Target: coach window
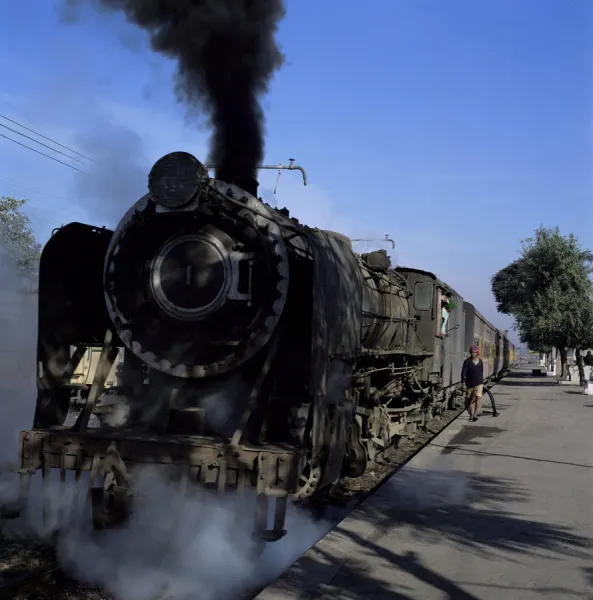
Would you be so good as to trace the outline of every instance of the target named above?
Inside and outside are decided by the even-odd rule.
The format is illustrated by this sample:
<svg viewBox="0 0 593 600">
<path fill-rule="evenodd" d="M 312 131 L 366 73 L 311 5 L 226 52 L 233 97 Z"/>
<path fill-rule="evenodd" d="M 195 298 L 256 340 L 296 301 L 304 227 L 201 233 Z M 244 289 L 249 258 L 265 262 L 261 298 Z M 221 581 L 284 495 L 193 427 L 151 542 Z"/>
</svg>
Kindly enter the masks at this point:
<svg viewBox="0 0 593 600">
<path fill-rule="evenodd" d="M 414 289 L 414 306 L 416 310 L 422 310 L 420 311 L 430 310 L 432 306 L 432 293 L 433 283 L 424 281 L 426 282 L 416 282 Z"/>
</svg>

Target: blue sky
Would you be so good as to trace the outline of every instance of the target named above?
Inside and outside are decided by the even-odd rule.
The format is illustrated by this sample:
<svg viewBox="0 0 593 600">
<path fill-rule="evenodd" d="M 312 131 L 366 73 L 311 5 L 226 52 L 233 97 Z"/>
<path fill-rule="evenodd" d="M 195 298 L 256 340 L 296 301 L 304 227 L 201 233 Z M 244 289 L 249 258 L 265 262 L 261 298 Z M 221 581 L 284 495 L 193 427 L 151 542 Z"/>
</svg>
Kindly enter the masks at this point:
<svg viewBox="0 0 593 600">
<path fill-rule="evenodd" d="M 509 326 L 509 319 L 497 314 L 488 283 L 491 275 L 516 257 L 522 241 L 540 224 L 575 233 L 586 246 L 593 247 L 592 150 L 593 4 L 588 0 L 371 0 L 364 5 L 350 0 L 289 0 L 278 38 L 287 59 L 263 101 L 267 119 L 266 163 L 286 162 L 291 156 L 307 169 L 310 184 L 305 188 L 296 173 L 284 173 L 275 200 L 310 225 L 341 231 L 357 238 L 382 238 L 387 232 L 395 241 L 397 262 L 430 270 L 453 286 L 498 326 Z M 184 149 L 205 160 L 209 130 L 187 116 L 186 108 L 176 103 L 173 88 L 174 64 L 150 51 L 144 34 L 116 15 L 106 16 L 82 9 L 74 25 L 61 20 L 58 2 L 33 0 L 3 1 L 0 35 L 0 113 L 97 159 L 99 165 L 86 176 L 0 138 L 0 194 L 31 198 L 29 216 L 42 243 L 53 227 L 73 220 L 112 225 L 146 188 L 146 177 L 152 163 L 168 151 Z M 270 199 L 275 175 L 267 172 L 260 177 L 266 199 Z M 2 130 L 25 144 L 32 142 Z"/>
</svg>

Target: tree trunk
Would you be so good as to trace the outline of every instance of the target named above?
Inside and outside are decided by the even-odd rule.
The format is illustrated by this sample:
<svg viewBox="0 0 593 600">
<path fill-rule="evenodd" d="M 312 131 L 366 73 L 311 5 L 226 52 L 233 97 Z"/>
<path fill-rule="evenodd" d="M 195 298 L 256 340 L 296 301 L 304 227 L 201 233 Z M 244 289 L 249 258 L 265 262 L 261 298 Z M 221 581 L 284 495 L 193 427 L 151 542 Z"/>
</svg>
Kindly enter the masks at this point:
<svg viewBox="0 0 593 600">
<path fill-rule="evenodd" d="M 566 348 L 561 348 L 559 349 L 561 361 L 561 373 L 560 375 L 561 379 L 565 379 L 567 375 L 567 352 L 568 352 Z"/>
<path fill-rule="evenodd" d="M 584 366 L 580 348 L 576 348 L 575 351 L 575 355 L 578 368 L 579 375 L 580 381 L 580 385 L 584 385 L 586 384 L 585 377 Z"/>
</svg>

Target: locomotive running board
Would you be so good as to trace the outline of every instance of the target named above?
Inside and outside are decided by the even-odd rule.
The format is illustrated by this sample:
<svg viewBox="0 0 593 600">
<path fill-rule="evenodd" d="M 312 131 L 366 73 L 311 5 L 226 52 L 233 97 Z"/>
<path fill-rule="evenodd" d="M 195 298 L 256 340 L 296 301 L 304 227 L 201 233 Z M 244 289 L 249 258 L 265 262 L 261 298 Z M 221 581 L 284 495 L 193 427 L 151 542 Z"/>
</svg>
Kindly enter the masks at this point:
<svg viewBox="0 0 593 600">
<path fill-rule="evenodd" d="M 67 429 L 22 431 L 20 435 L 20 498 L 16 505 L 4 507 L 3 518 L 16 517 L 27 505 L 29 484 L 32 474 L 42 469 L 44 489 L 49 481 L 52 469 L 59 469 L 61 486 L 66 486 L 66 471 L 74 471 L 77 494 L 83 472 L 90 472 L 90 491 L 95 527 L 100 529 L 117 525 L 128 516 L 133 496 L 129 487 L 129 470 L 144 465 L 168 465 L 179 470 L 181 476 L 221 493 L 232 489 L 242 496 L 245 487 L 255 487 L 256 501 L 254 519 L 254 537 L 266 541 L 277 541 L 286 534 L 285 523 L 288 500 L 296 490 L 299 476 L 305 465 L 307 452 L 287 445 L 250 446 L 245 444 L 232 446 L 210 436 L 151 436 L 149 440 L 137 433 L 88 431 L 80 433 Z M 267 527 L 269 508 L 269 500 L 276 499 L 272 529 Z M 47 496 L 44 500 L 44 521 L 47 522 L 49 509 Z M 105 476 L 105 484 L 97 485 L 99 476 Z"/>
</svg>

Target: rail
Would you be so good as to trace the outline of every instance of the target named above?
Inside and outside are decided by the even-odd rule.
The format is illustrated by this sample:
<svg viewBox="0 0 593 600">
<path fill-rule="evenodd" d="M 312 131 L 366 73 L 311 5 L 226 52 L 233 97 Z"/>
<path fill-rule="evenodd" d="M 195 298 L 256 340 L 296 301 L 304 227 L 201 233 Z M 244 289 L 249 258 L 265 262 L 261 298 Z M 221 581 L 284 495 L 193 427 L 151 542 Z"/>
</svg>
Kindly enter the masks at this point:
<svg viewBox="0 0 593 600">
<path fill-rule="evenodd" d="M 11 578 L 8 572 L 9 579 L 0 582 L 0 600 L 15 600 L 22 597 L 21 594 L 26 591 L 32 591 L 36 586 L 40 588 L 46 589 L 46 584 L 53 578 L 66 576 L 59 566 L 55 565 L 47 567 L 39 568 Z M 154 595 L 147 596 L 146 600 L 173 600 L 174 596 L 168 588 L 157 591 Z"/>
</svg>

